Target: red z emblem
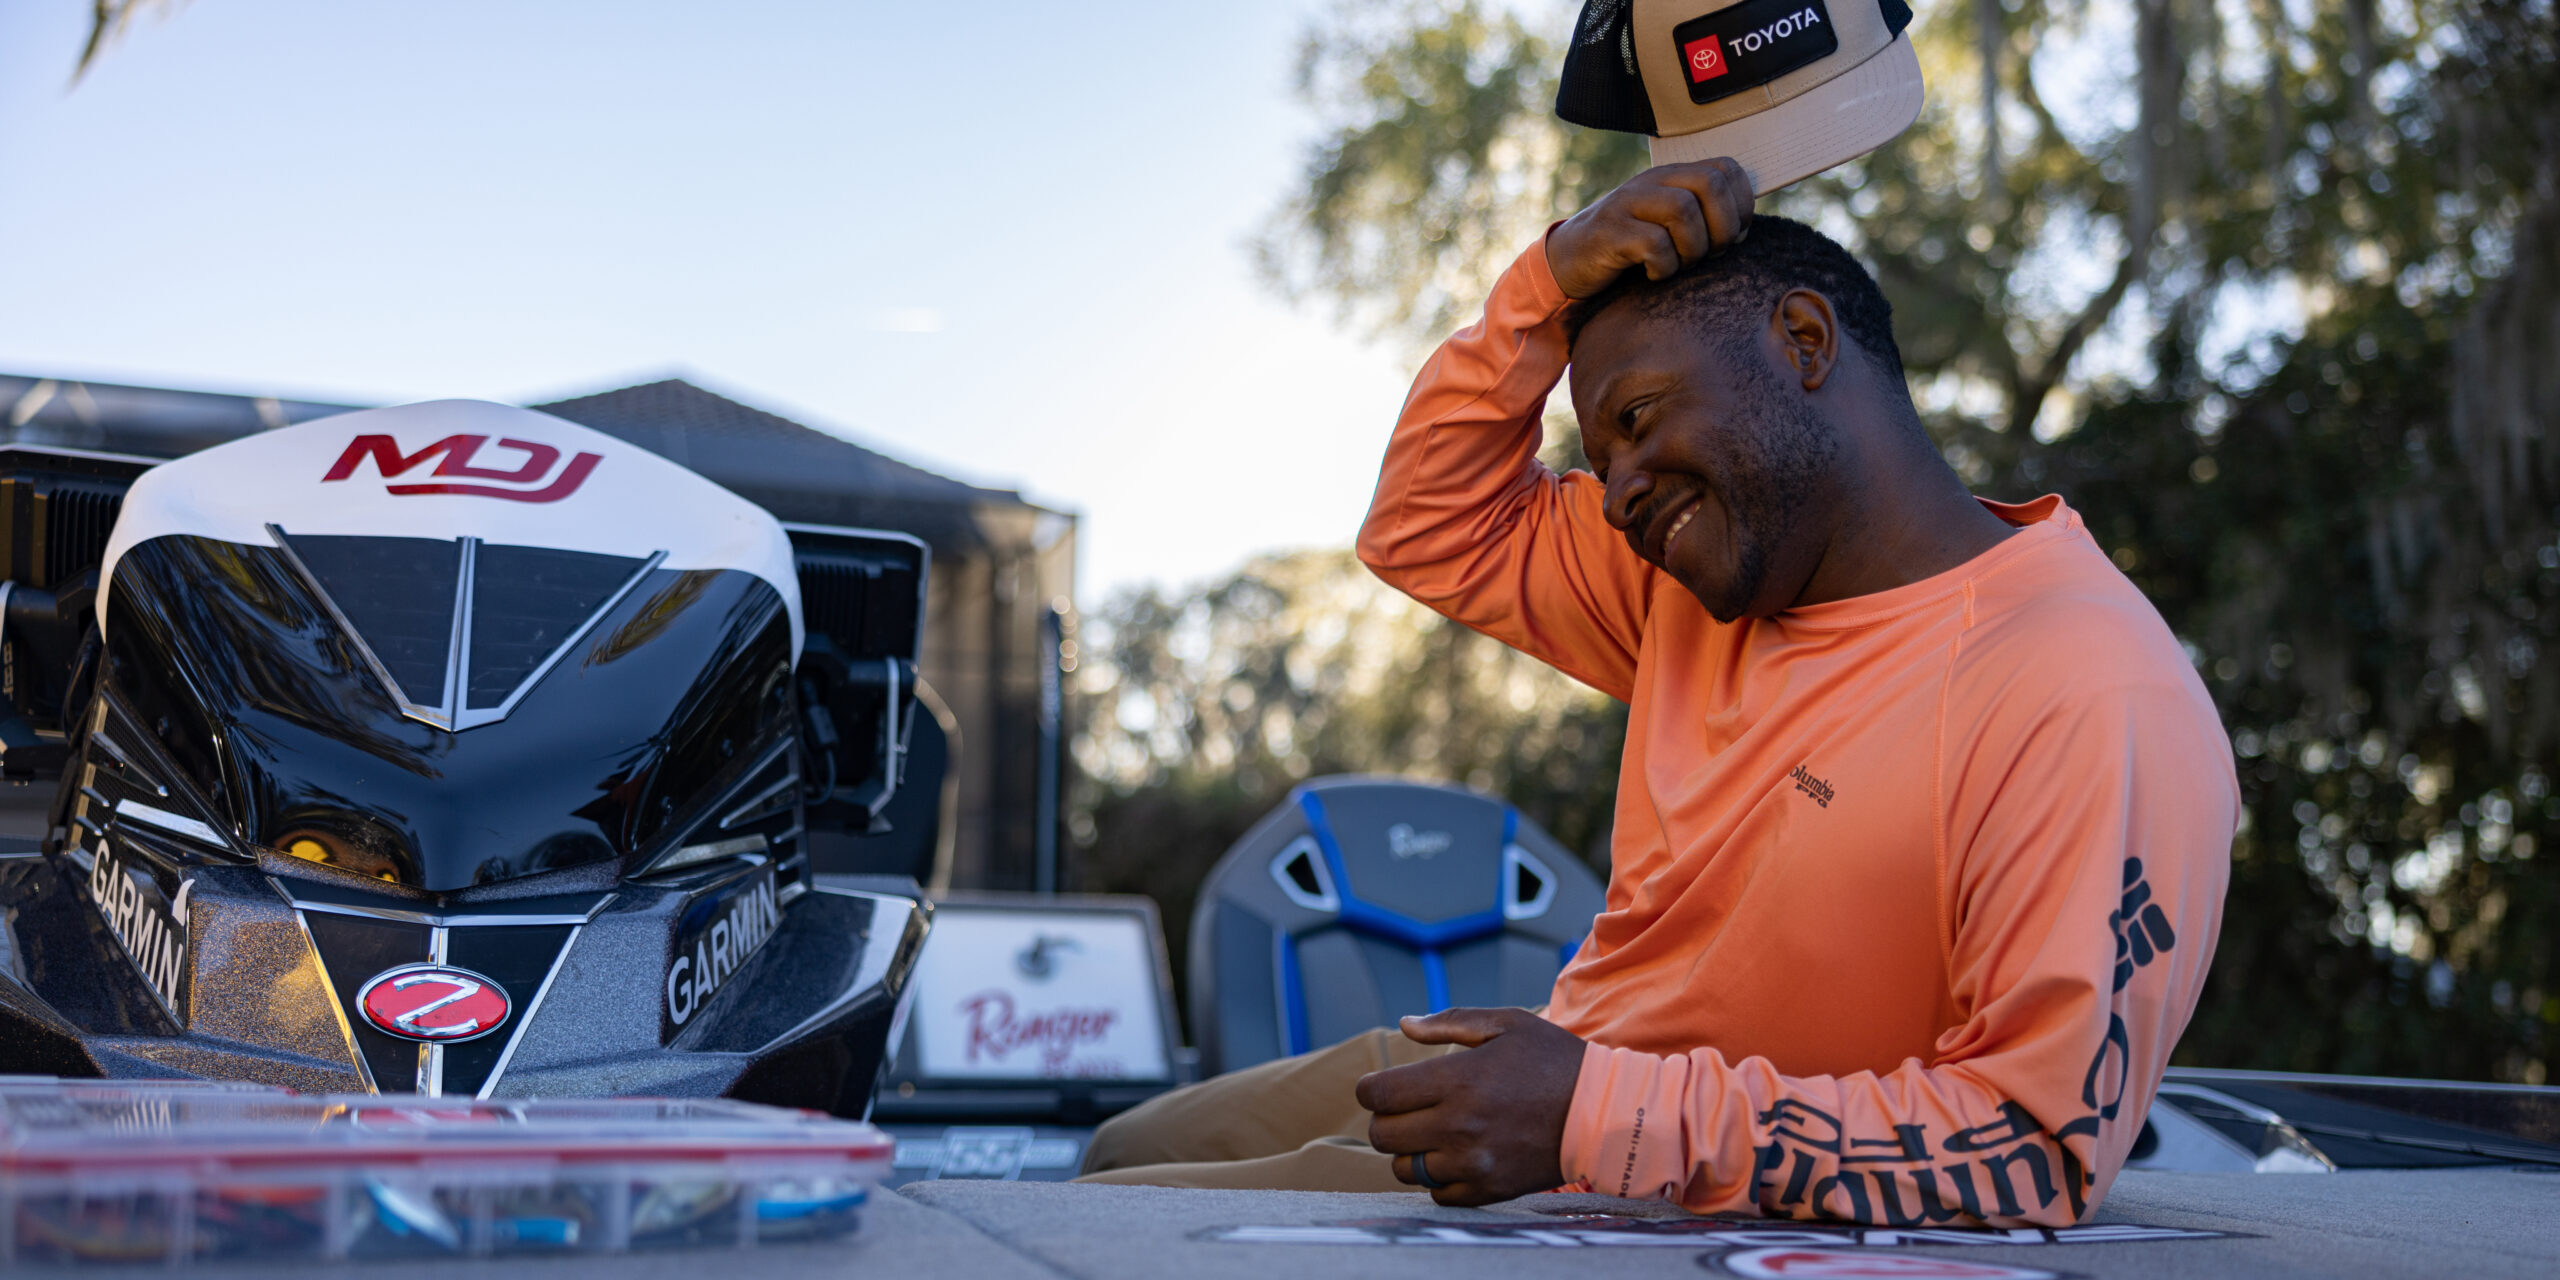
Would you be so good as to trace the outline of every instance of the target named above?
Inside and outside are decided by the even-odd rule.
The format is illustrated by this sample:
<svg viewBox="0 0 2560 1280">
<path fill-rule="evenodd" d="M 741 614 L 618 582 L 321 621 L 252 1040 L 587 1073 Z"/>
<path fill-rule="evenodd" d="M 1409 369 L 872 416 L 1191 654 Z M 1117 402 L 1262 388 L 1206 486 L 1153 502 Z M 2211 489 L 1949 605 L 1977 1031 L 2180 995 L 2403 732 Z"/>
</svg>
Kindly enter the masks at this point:
<svg viewBox="0 0 2560 1280">
<path fill-rule="evenodd" d="M 396 1037 L 423 1042 L 454 1042 L 478 1038 L 496 1029 L 509 1015 L 512 1006 L 503 988 L 484 975 L 452 966 L 422 964 L 397 967 L 377 975 L 360 988 L 356 1002 L 363 1018 L 373 1026 Z"/>
<path fill-rule="evenodd" d="M 431 474 L 441 478 L 493 481 L 513 485 L 532 485 L 542 481 L 561 460 L 561 451 L 552 445 L 511 438 L 499 439 L 499 447 L 524 453 L 524 461 L 514 468 L 474 466 L 473 459 L 488 437 L 462 433 L 431 443 L 414 454 L 403 456 L 393 436 L 367 435 L 355 437 L 322 480 L 328 483 L 352 478 L 360 462 L 369 457 L 385 480 L 402 475 L 441 454 L 441 460 Z M 600 454 L 579 451 L 548 483 L 536 488 L 503 488 L 488 484 L 427 483 L 387 484 L 388 493 L 401 496 L 435 494 L 482 496 L 534 503 L 553 503 L 574 493 L 602 459 Z"/>
</svg>

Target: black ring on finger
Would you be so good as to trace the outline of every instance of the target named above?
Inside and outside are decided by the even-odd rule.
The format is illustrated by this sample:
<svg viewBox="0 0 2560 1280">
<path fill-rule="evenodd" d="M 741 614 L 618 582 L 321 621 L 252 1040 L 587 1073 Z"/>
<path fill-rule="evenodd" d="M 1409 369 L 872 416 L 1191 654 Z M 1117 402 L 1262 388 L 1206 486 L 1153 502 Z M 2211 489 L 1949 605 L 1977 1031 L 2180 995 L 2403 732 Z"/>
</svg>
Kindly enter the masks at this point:
<svg viewBox="0 0 2560 1280">
<path fill-rule="evenodd" d="M 1415 1182 L 1422 1187 L 1432 1190 L 1442 1189 L 1447 1185 L 1435 1179 L 1429 1174 L 1425 1162 L 1426 1153 L 1416 1153 L 1412 1159 L 1412 1168 Z"/>
</svg>

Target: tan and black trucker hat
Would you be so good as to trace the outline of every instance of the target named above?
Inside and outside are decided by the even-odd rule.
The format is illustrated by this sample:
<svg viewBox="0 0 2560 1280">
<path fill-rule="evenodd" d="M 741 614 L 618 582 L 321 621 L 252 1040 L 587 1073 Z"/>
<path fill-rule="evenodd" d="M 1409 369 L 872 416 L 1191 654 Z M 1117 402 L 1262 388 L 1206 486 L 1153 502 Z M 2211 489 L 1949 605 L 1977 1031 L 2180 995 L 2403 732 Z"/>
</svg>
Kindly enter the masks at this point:
<svg viewBox="0 0 2560 1280">
<path fill-rule="evenodd" d="M 1900 134 L 1916 120 L 1925 92 L 1917 57 L 1905 31 L 1913 15 L 1905 0 L 1586 0 L 1566 54 L 1556 108 L 1559 118 L 1589 127 L 1648 135 L 1655 165 L 1731 155 L 1749 173 L 1756 194 L 1763 194 L 1871 151 Z"/>
</svg>

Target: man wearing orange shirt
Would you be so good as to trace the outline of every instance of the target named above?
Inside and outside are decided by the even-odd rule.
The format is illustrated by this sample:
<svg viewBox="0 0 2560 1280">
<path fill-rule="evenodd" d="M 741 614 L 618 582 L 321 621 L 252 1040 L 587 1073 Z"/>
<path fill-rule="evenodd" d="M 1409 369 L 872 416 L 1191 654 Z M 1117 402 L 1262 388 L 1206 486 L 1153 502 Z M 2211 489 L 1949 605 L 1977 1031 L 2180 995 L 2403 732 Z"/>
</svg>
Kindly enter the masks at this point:
<svg viewBox="0 0 2560 1280">
<path fill-rule="evenodd" d="M 1421 373 L 1391 440 L 1359 552 L 1379 576 L 1435 609 L 1630 703 L 1606 907 L 1540 1013 L 1461 1008 L 1175 1094 L 1105 1126 L 1087 1166 L 1107 1180 L 1224 1186 L 1427 1187 L 1441 1203 L 1478 1205 L 1565 1184 L 1712 1211 L 1894 1223 L 2068 1224 L 2086 1216 L 2113 1184 L 2201 986 L 2217 930 L 2239 800 L 2225 735 L 2178 642 L 2057 497 L 2009 506 L 1974 499 L 1927 438 L 1905 384 L 1884 298 L 1852 256 L 1808 226 L 1750 214 L 1751 180 L 1731 160 L 1652 168 L 1530 246 L 1494 287 L 1481 322 L 1447 341 Z M 1538 462 L 1543 404 L 1566 368 L 1591 472 L 1557 475 Z"/>
</svg>

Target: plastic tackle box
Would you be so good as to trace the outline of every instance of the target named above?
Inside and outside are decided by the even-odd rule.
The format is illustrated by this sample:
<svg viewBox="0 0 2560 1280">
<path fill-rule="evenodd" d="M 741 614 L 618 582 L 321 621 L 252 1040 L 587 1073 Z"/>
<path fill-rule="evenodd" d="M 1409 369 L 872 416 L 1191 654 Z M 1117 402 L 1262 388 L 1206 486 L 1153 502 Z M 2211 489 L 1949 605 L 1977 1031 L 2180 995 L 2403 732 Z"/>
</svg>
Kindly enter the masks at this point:
<svg viewBox="0 0 2560 1280">
<path fill-rule="evenodd" d="M 889 1168 L 893 1142 L 876 1127 L 810 1113 L 714 1099 L 479 1100 L 367 1095 L 306 1095 L 255 1086 L 177 1082 L 109 1082 L 0 1077 L 0 1266 L 220 1262 L 557 1254 L 700 1246 L 733 1247 L 843 1237 L 855 1231 L 868 1190 Z"/>
</svg>

